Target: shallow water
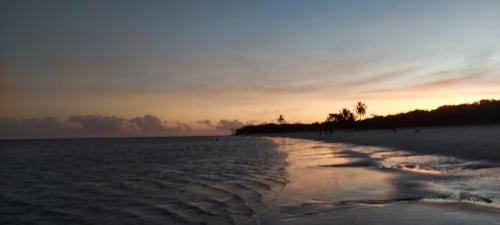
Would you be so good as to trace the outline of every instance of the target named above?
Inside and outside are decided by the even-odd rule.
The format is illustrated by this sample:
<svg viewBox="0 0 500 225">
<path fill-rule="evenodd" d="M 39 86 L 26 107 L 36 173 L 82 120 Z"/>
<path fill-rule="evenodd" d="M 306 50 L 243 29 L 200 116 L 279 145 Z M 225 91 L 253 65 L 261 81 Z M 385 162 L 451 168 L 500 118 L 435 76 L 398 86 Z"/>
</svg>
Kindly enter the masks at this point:
<svg viewBox="0 0 500 225">
<path fill-rule="evenodd" d="M 296 224 L 500 224 L 500 167 L 497 163 L 462 160 L 450 157 L 415 154 L 393 149 L 287 138 L 206 137 L 198 138 L 83 139 L 77 140 L 0 141 L 0 224 L 262 224 L 267 225 Z"/>
<path fill-rule="evenodd" d="M 337 224 L 500 224 L 500 172 L 499 165 L 491 162 L 469 161 L 449 157 L 430 155 L 420 155 L 393 149 L 336 143 L 328 143 L 306 140 L 283 138 L 272 138 L 279 146 L 280 151 L 287 153 L 287 176 L 289 181 L 280 194 L 272 212 L 267 215 L 269 224 L 332 224 L 332 220 Z"/>
</svg>

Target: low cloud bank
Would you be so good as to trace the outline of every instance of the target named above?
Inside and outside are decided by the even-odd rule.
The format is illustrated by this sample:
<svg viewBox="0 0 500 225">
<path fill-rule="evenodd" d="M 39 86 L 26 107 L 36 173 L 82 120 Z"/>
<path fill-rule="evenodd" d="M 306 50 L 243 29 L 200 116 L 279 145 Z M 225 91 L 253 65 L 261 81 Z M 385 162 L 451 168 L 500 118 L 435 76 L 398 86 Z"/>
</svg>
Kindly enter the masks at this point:
<svg viewBox="0 0 500 225">
<path fill-rule="evenodd" d="M 83 137 L 121 137 L 144 136 L 180 136 L 203 135 L 216 135 L 229 134 L 244 124 L 237 120 L 221 120 L 215 125 L 209 120 L 198 121 L 197 123 L 204 124 L 208 128 L 200 129 L 194 129 L 187 124 L 179 122 L 169 123 L 153 115 L 147 115 L 130 119 L 116 116 L 90 115 L 83 116 L 78 115 L 69 117 L 64 119 L 51 117 L 32 118 L 20 120 L 11 118 L 0 118 L 0 138 L 6 139 L 19 138 L 60 138 Z"/>
<path fill-rule="evenodd" d="M 217 126 L 215 126 L 216 129 L 220 131 L 225 131 L 229 130 L 229 131 L 233 132 L 237 129 L 245 125 L 241 122 L 237 120 L 220 120 Z"/>
</svg>

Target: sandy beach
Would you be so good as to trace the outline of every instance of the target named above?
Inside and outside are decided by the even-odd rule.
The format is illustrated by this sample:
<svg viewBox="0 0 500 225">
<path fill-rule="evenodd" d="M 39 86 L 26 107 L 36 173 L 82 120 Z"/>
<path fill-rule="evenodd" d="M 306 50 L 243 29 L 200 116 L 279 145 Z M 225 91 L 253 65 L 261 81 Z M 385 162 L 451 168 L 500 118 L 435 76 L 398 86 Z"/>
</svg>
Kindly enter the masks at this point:
<svg viewBox="0 0 500 225">
<path fill-rule="evenodd" d="M 267 134 L 261 136 L 276 136 L 297 138 L 317 140 L 329 142 L 343 142 L 364 145 L 389 147 L 393 148 L 427 154 L 437 154 L 451 156 L 468 159 L 500 161 L 500 124 L 494 124 L 492 125 L 470 126 L 438 127 L 424 127 L 414 128 L 396 129 L 396 132 L 390 129 L 380 130 L 358 131 L 335 131 L 330 134 L 312 132 L 294 133 Z"/>
</svg>

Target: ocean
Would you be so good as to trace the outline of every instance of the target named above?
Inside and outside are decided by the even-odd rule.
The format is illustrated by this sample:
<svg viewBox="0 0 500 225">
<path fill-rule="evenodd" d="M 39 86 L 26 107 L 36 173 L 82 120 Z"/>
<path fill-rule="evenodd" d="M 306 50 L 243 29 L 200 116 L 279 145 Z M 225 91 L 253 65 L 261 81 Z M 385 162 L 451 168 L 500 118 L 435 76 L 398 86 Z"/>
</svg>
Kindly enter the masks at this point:
<svg viewBox="0 0 500 225">
<path fill-rule="evenodd" d="M 71 139 L 49 140 L 16 140 L 0 142 L 0 224 L 181 224 L 242 224 L 246 225 L 311 224 L 500 224 L 500 182 L 498 165 L 489 162 L 469 161 L 449 157 L 417 154 L 393 149 L 337 143 L 327 143 L 302 139 L 243 137 L 171 137 L 163 138 Z"/>
<path fill-rule="evenodd" d="M 237 137 L 188 137 L 186 138 L 142 138 L 51 140 L 5 141 L 0 143 L 1 178 L 0 183 L 0 224 L 211 224 L 257 224 L 258 211 L 265 211 L 263 196 L 274 187 L 284 185 L 284 154 L 277 151 L 271 140 Z"/>
</svg>

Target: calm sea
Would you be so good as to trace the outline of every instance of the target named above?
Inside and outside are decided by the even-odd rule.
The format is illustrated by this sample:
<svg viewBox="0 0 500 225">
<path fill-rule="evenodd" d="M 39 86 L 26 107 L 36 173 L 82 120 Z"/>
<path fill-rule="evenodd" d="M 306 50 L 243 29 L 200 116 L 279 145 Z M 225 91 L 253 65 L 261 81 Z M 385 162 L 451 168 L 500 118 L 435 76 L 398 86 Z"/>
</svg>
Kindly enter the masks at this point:
<svg viewBox="0 0 500 225">
<path fill-rule="evenodd" d="M 184 137 L 182 138 L 144 138 L 4 141 L 0 142 L 0 224 L 199 224 L 258 224 L 259 216 L 268 210 L 266 202 L 272 189 L 284 185 L 284 153 L 278 152 L 272 141 L 258 138 L 232 137 Z"/>
<path fill-rule="evenodd" d="M 439 224 L 452 225 L 457 224 L 500 225 L 500 163 L 484 161 L 471 161 L 447 156 L 427 155 L 375 146 L 362 146 L 344 143 L 327 143 L 304 139 L 241 137 L 190 137 L 186 138 L 144 138 L 0 141 L 0 224 L 97 224 L 151 224 L 182 225 L 199 224 L 216 225 L 235 224 L 239 225 L 340 224 L 350 225 L 359 224 L 398 225 Z"/>
</svg>

